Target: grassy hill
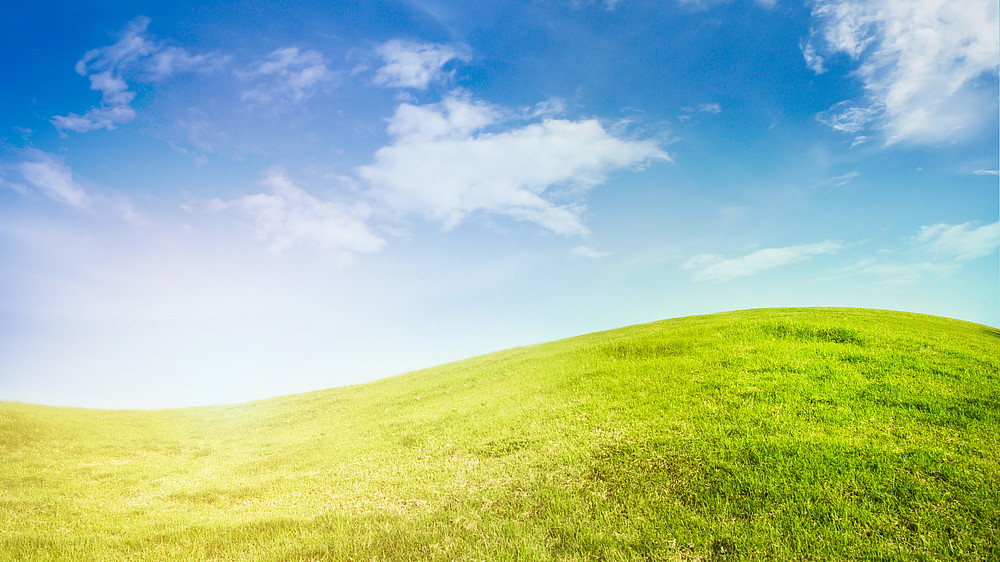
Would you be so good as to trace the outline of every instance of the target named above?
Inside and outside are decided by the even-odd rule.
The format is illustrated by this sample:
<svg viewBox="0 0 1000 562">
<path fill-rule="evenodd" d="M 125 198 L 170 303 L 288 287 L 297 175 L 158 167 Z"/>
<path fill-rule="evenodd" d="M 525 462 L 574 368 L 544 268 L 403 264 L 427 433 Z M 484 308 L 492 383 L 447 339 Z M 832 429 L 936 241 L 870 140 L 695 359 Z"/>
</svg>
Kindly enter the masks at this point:
<svg viewBox="0 0 1000 562">
<path fill-rule="evenodd" d="M 509 350 L 366 384 L 231 406 L 155 411 L 103 411 L 0 403 L 0 560 L 223 559 L 300 560 L 440 559 L 444 560 L 993 559 L 1000 555 L 1000 330 L 955 320 L 906 313 L 851 309 L 765 309 L 681 318 Z"/>
</svg>

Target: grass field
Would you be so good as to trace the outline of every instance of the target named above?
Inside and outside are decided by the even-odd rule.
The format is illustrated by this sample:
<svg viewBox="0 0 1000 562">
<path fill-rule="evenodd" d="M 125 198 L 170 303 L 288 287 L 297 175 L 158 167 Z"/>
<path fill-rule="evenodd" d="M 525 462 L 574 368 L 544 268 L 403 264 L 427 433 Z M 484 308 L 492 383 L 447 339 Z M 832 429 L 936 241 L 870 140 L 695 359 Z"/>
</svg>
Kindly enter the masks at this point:
<svg viewBox="0 0 1000 562">
<path fill-rule="evenodd" d="M 501 352 L 366 384 L 230 406 L 154 411 L 102 411 L 0 403 L 0 560 L 316 560 L 635 560 L 810 559 L 997 560 L 1000 552 L 1000 329 L 937 317 L 861 309 L 765 309 L 674 319 Z"/>
</svg>

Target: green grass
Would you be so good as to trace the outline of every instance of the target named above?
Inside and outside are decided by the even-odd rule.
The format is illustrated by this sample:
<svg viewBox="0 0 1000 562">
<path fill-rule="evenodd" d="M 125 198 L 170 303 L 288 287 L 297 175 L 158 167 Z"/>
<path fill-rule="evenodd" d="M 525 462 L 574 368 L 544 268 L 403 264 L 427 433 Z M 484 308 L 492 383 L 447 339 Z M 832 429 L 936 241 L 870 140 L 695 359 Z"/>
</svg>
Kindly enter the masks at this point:
<svg viewBox="0 0 1000 562">
<path fill-rule="evenodd" d="M 676 319 L 514 349 L 366 384 L 231 406 L 155 411 L 102 411 L 0 403 L 0 560 L 409 560 L 663 560 L 786 559 L 983 560 L 1000 558 L 1000 331 L 981 325 L 915 314 L 857 309 L 764 309 Z"/>
</svg>

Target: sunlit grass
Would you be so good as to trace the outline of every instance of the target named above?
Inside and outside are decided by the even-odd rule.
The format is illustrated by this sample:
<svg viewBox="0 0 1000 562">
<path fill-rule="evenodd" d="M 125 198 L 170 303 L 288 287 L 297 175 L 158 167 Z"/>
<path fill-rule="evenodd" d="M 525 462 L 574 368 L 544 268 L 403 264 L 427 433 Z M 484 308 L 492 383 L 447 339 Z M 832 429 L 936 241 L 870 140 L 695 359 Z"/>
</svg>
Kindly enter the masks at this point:
<svg viewBox="0 0 1000 562">
<path fill-rule="evenodd" d="M 145 412 L 83 410 L 0 403 L 0 560 L 219 559 L 309 560 L 434 559 L 601 560 L 614 559 L 997 559 L 1000 522 L 1000 331 L 969 323 L 904 313 L 846 309 L 772 309 L 676 319 L 510 350 L 368 384 L 233 406 Z"/>
</svg>

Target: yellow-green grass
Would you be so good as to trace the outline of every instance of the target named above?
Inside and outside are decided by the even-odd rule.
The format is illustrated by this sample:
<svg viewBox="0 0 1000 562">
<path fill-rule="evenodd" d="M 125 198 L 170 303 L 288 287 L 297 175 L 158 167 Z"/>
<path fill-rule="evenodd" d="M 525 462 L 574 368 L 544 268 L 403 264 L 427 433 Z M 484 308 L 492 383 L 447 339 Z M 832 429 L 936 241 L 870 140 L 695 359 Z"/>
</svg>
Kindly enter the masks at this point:
<svg viewBox="0 0 1000 562">
<path fill-rule="evenodd" d="M 0 403 L 0 559 L 27 560 L 244 560 L 369 560 L 896 559 L 905 560 L 1000 558 L 1000 331 L 982 325 L 909 313 L 832 308 L 751 310 L 669 320 L 509 350 L 366 384 L 230 406 L 154 411 L 105 411 Z"/>
</svg>

